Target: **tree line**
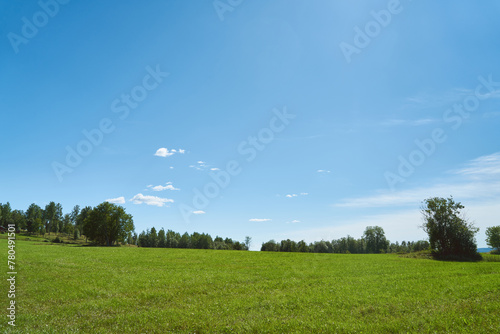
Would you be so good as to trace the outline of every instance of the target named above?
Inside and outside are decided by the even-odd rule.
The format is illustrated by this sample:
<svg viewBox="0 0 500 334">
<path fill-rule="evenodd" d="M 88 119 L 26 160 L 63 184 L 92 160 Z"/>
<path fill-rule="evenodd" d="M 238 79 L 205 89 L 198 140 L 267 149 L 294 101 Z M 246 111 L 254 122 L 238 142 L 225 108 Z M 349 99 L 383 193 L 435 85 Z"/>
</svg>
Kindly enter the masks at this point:
<svg viewBox="0 0 500 334">
<path fill-rule="evenodd" d="M 247 236 L 244 242 L 234 241 L 230 238 L 223 239 L 222 237 L 216 236 L 214 240 L 209 234 L 194 232 L 191 235 L 186 232 L 183 234 L 169 230 L 165 231 L 163 228 L 158 231 L 158 233 L 154 227 L 151 230 L 143 231 L 138 237 L 134 236 L 137 240 L 137 245 L 141 247 L 177 248 L 206 249 L 229 250 L 248 250 L 251 242 L 251 238 Z"/>
<path fill-rule="evenodd" d="M 296 242 L 289 239 L 283 240 L 279 243 L 272 240 L 262 244 L 261 251 L 298 252 L 331 253 L 404 253 L 427 250 L 436 258 L 448 260 L 478 260 L 482 257 L 478 254 L 475 236 L 480 229 L 467 219 L 462 211 L 464 207 L 460 202 L 456 202 L 452 197 L 446 198 L 432 197 L 422 201 L 421 212 L 424 223 L 420 227 L 427 233 L 429 241 L 422 240 L 415 242 L 390 243 L 385 236 L 384 230 L 378 226 L 371 226 L 367 227 L 362 237 L 357 239 L 350 236 L 332 241 L 321 241 L 307 244 L 303 241 Z M 486 228 L 486 243 L 497 252 L 500 252 L 500 225 Z"/>
<path fill-rule="evenodd" d="M 34 203 L 30 205 L 26 211 L 20 210 L 13 210 L 8 202 L 4 204 L 0 203 L 0 225 L 6 229 L 9 224 L 15 224 L 17 231 L 23 230 L 30 234 L 44 236 L 53 233 L 63 233 L 77 241 L 81 237 L 95 244 L 109 246 L 119 244 L 125 244 L 136 245 L 140 247 L 189 248 L 200 249 L 239 250 L 248 250 L 252 239 L 247 236 L 244 242 L 234 241 L 230 238 L 222 238 L 218 236 L 214 239 L 208 234 L 195 232 L 191 234 L 186 233 L 182 234 L 170 230 L 166 231 L 162 229 L 157 232 L 154 227 L 138 235 L 134 231 L 133 217 L 125 212 L 123 207 L 105 201 L 95 207 L 86 206 L 81 209 L 79 205 L 74 206 L 71 212 L 64 214 L 61 203 L 50 202 L 43 208 Z"/>
<path fill-rule="evenodd" d="M 17 231 L 24 230 L 29 234 L 46 236 L 46 234 L 57 233 L 65 234 L 70 237 L 72 236 L 75 240 L 83 236 L 88 240 L 96 244 L 109 246 L 118 243 L 123 243 L 134 230 L 134 226 L 132 216 L 126 213 L 123 207 L 108 202 L 104 202 L 94 207 L 86 206 L 81 209 L 79 205 L 75 205 L 71 212 L 64 214 L 63 209 L 61 204 L 52 201 L 43 208 L 34 203 L 30 205 L 26 211 L 20 210 L 12 210 L 9 202 L 0 205 L 0 226 L 5 228 L 10 224 L 15 224 Z"/>
<path fill-rule="evenodd" d="M 363 236 L 358 239 L 349 236 L 329 241 L 318 241 L 307 244 L 304 240 L 297 242 L 289 239 L 278 242 L 271 240 L 262 244 L 261 251 L 290 252 L 330 253 L 347 254 L 406 253 L 420 251 L 428 249 L 430 245 L 429 242 L 423 240 L 417 241 L 405 241 L 392 243 L 386 239 L 384 229 L 378 226 L 368 226 L 365 230 Z"/>
<path fill-rule="evenodd" d="M 247 236 L 244 242 L 234 241 L 229 238 L 223 238 L 218 236 L 214 239 L 208 234 L 195 232 L 191 234 L 186 233 L 182 234 L 169 230 L 162 229 L 157 231 L 154 227 L 137 235 L 134 226 L 133 217 L 125 212 L 123 207 L 105 201 L 95 207 L 86 206 L 81 209 L 79 205 L 74 206 L 71 212 L 64 214 L 61 203 L 50 202 L 43 209 L 33 202 L 26 211 L 12 209 L 9 202 L 4 204 L 0 203 L 0 227 L 7 229 L 8 225 L 15 224 L 17 230 L 24 230 L 31 234 L 40 234 L 63 233 L 77 240 L 82 236 L 94 243 L 100 245 L 132 244 L 143 247 L 185 248 L 206 249 L 249 250 L 251 238 Z M 261 251 L 332 253 L 405 253 L 429 249 L 436 257 L 447 258 L 451 257 L 478 258 L 475 235 L 479 230 L 462 214 L 463 204 L 454 201 L 453 197 L 445 198 L 434 197 L 423 200 L 421 210 L 424 222 L 421 227 L 428 235 L 429 241 L 407 241 L 392 243 L 386 239 L 384 230 L 378 226 L 368 226 L 358 240 L 350 236 L 330 241 L 319 241 L 307 244 L 304 240 L 296 242 L 289 239 L 278 242 L 271 240 L 262 244 Z M 500 225 L 486 228 L 487 244 L 500 252 Z"/>
</svg>

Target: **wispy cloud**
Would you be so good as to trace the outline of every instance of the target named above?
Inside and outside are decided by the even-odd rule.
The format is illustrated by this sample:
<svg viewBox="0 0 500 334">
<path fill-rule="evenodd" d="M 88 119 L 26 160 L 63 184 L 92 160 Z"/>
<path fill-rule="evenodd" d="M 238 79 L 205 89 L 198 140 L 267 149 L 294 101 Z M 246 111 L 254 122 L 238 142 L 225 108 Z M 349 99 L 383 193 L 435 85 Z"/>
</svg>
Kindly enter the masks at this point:
<svg viewBox="0 0 500 334">
<path fill-rule="evenodd" d="M 451 171 L 451 173 L 459 176 L 459 179 L 449 180 L 436 185 L 393 192 L 384 190 L 378 192 L 374 195 L 362 197 L 345 199 L 339 203 L 334 204 L 335 207 L 348 207 L 357 208 L 380 207 L 417 206 L 425 199 L 431 197 L 448 197 L 451 195 L 458 199 L 488 199 L 500 197 L 500 152 L 489 155 L 480 157 L 467 163 L 465 167 L 457 170 Z"/>
<path fill-rule="evenodd" d="M 211 171 L 218 171 L 221 169 L 214 167 L 213 167 L 206 162 L 201 160 L 200 160 L 196 162 L 196 164 L 191 165 L 188 167 L 198 170 L 207 170 L 209 169 Z"/>
<path fill-rule="evenodd" d="M 330 170 L 326 170 L 321 169 L 317 170 L 317 173 L 320 173 L 325 174 L 330 173 Z"/>
<path fill-rule="evenodd" d="M 254 219 L 249 219 L 250 222 L 264 222 L 271 221 L 271 219 L 267 219 L 253 218 Z"/>
<path fill-rule="evenodd" d="M 429 118 L 425 118 L 423 119 L 411 120 L 395 119 L 391 119 L 381 122 L 380 125 L 385 126 L 420 126 L 430 124 L 436 122 L 437 122 L 437 120 Z"/>
<path fill-rule="evenodd" d="M 177 153 L 182 154 L 184 154 L 186 150 L 182 149 L 177 149 L 179 150 L 173 149 L 169 151 L 168 148 L 159 148 L 154 155 L 156 156 L 163 157 L 168 157 L 173 155 Z"/>
<path fill-rule="evenodd" d="M 106 199 L 105 201 L 110 203 L 117 204 L 123 204 L 125 203 L 125 199 L 123 196 L 121 197 L 109 199 Z"/>
<path fill-rule="evenodd" d="M 297 220 L 293 220 L 285 223 L 290 224 L 300 223 L 302 221 Z"/>
<path fill-rule="evenodd" d="M 403 109 L 419 109 L 442 108 L 448 108 L 454 103 L 462 100 L 469 96 L 475 96 L 476 92 L 475 88 L 455 88 L 447 91 L 435 94 L 433 93 L 421 93 L 411 97 L 406 98 L 403 103 Z M 486 91 L 481 93 L 482 99 L 496 99 L 500 98 L 500 90 L 497 90 L 489 92 Z"/>
<path fill-rule="evenodd" d="M 441 107 L 446 106 L 452 103 L 462 99 L 469 95 L 474 95 L 474 89 L 459 88 L 455 88 L 447 91 L 435 94 L 436 93 L 421 93 L 411 97 L 408 97 L 405 102 L 408 106 L 428 108 Z"/>
<path fill-rule="evenodd" d="M 193 211 L 193 214 L 198 215 L 204 214 L 207 212 L 200 210 L 196 211 Z"/>
<path fill-rule="evenodd" d="M 299 194 L 288 194 L 284 196 L 287 198 L 292 198 L 300 196 L 306 196 L 309 194 L 305 192 L 303 192 Z"/>
<path fill-rule="evenodd" d="M 496 177 L 500 175 L 500 152 L 498 152 L 493 154 L 480 157 L 476 159 L 469 161 L 464 168 L 454 171 L 456 174 L 469 176 L 475 179 L 480 178 L 492 177 Z"/>
<path fill-rule="evenodd" d="M 146 196 L 141 193 L 138 194 L 129 200 L 135 204 L 144 204 L 161 207 L 165 206 L 168 203 L 172 203 L 175 201 L 174 200 L 166 198 L 162 198 L 154 196 Z"/>
<path fill-rule="evenodd" d="M 172 184 L 172 182 L 167 182 L 165 186 L 159 185 L 157 186 L 149 185 L 146 187 L 154 191 L 172 190 L 180 190 L 179 188 L 175 188 Z"/>
</svg>

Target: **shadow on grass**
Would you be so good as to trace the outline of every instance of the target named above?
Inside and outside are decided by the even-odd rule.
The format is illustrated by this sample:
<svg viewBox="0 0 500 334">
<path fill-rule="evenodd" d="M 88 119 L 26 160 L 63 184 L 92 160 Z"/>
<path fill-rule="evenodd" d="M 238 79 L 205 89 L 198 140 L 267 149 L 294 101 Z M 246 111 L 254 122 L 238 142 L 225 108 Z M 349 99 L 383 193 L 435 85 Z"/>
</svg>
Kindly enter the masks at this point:
<svg viewBox="0 0 500 334">
<path fill-rule="evenodd" d="M 487 254 L 485 254 L 489 256 L 482 255 L 478 253 L 470 256 L 463 256 L 452 254 L 443 255 L 433 252 L 430 250 L 423 250 L 425 251 L 414 252 L 401 255 L 399 256 L 404 258 L 425 259 L 441 261 L 452 262 L 477 262 L 484 261 L 493 262 L 500 261 L 500 256 L 497 256 L 498 260 L 492 258 Z M 496 255 L 492 255 L 493 257 Z"/>
<path fill-rule="evenodd" d="M 458 262 L 478 262 L 483 260 L 483 258 L 480 253 L 476 253 L 476 254 L 468 256 L 459 255 L 451 254 L 444 255 L 438 254 L 434 254 L 432 255 L 434 259 L 439 261 Z"/>
</svg>

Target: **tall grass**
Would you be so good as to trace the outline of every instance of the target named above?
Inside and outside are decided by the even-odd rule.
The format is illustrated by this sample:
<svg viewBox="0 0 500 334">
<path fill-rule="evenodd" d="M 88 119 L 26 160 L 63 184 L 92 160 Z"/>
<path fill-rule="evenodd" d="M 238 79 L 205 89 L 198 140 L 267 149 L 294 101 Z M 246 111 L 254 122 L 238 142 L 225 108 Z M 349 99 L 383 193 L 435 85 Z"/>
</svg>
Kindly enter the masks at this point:
<svg viewBox="0 0 500 334">
<path fill-rule="evenodd" d="M 16 328 L 9 328 L 5 318 L 0 323 L 0 332 L 13 333 L 407 333 L 500 333 L 498 313 L 500 306 L 500 264 L 493 262 L 447 262 L 424 259 L 418 260 L 387 254 L 369 255 L 319 254 L 170 249 L 154 249 L 123 247 L 100 248 L 18 241 L 16 247 L 18 268 L 16 301 L 18 306 Z M 0 250 L 7 254 L 7 240 L 0 240 Z M 1 281 L 1 291 L 7 292 L 6 280 Z M 1 304 L 6 305 L 6 294 L 2 293 Z"/>
</svg>

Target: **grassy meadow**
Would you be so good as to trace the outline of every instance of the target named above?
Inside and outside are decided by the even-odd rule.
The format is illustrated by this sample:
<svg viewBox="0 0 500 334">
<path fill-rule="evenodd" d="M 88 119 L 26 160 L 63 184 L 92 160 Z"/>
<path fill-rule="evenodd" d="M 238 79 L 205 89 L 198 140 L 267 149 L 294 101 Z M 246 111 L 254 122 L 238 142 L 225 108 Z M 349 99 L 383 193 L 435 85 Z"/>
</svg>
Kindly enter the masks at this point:
<svg viewBox="0 0 500 334">
<path fill-rule="evenodd" d="M 0 325 L 0 331 L 7 333 L 300 333 L 500 333 L 500 262 L 443 262 L 434 260 L 405 258 L 389 254 L 372 255 L 289 253 L 140 248 L 130 247 L 86 247 L 26 241 L 16 240 L 17 285 L 16 290 L 17 319 L 15 329 L 8 325 L 5 315 Z M 5 278 L 1 284 L 1 307 L 6 315 L 8 286 Z M 0 248 L 6 263 L 7 241 L 0 238 Z"/>
</svg>

